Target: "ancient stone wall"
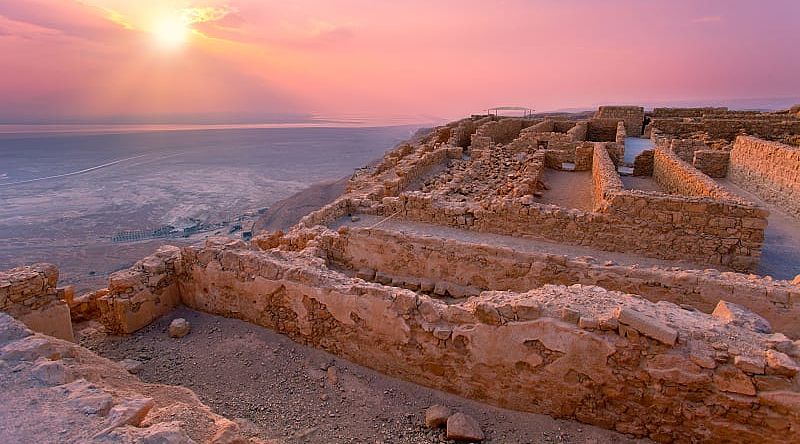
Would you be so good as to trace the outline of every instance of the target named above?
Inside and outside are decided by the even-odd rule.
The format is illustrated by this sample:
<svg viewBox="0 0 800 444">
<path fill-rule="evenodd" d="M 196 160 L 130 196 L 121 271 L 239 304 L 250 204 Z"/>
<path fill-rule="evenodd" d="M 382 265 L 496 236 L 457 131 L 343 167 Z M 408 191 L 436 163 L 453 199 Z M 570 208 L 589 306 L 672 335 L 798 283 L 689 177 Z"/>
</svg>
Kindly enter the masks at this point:
<svg viewBox="0 0 800 444">
<path fill-rule="evenodd" d="M 41 263 L 28 266 L 20 267 L 5 271 L 0 271 L 0 311 L 5 312 L 24 323 L 29 328 L 35 331 L 69 341 L 74 341 L 69 309 L 65 299 L 72 299 L 74 291 L 71 287 L 57 288 L 59 273 L 58 269 L 52 264 Z"/>
<path fill-rule="evenodd" d="M 372 280 L 414 290 L 429 288 L 431 293 L 458 298 L 477 294 L 487 290 L 506 290 L 523 292 L 549 284 L 571 284 L 598 285 L 606 289 L 641 295 L 653 302 L 666 301 L 711 313 L 721 300 L 744 306 L 768 320 L 774 329 L 795 339 L 800 337 L 800 287 L 789 282 L 762 278 L 755 279 L 748 275 L 712 270 L 679 270 L 656 267 L 637 267 L 598 262 L 590 258 L 573 259 L 563 255 L 515 251 L 507 248 L 383 230 L 351 228 L 323 237 L 322 241 L 330 259 L 370 276 Z"/>
<path fill-rule="evenodd" d="M 689 164 L 680 159 L 675 153 L 656 147 L 654 155 L 653 178 L 659 185 L 670 192 L 688 196 L 709 197 L 726 201 L 736 202 L 742 200 L 724 189 L 711 179 Z"/>
<path fill-rule="evenodd" d="M 729 177 L 733 182 L 758 195 L 765 200 L 774 203 L 795 216 L 800 216 L 800 148 L 773 142 L 764 141 L 751 137 L 739 136 L 736 140 L 730 155 Z"/>
<path fill-rule="evenodd" d="M 712 178 L 724 178 L 727 174 L 730 157 L 730 152 L 723 150 L 699 150 L 694 152 L 693 165 L 697 169 Z"/>
<path fill-rule="evenodd" d="M 641 136 L 642 134 L 644 119 L 645 115 L 643 107 L 633 106 L 600 106 L 598 111 L 595 115 L 595 118 L 602 118 L 615 119 L 624 121 L 626 132 L 632 136 Z"/>
<path fill-rule="evenodd" d="M 633 175 L 636 176 L 652 176 L 653 172 L 654 153 L 654 149 L 649 149 L 641 152 L 634 160 Z"/>
<path fill-rule="evenodd" d="M 766 225 L 766 212 L 758 209 L 749 209 L 722 203 L 706 198 L 694 198 L 626 190 L 611 195 L 606 208 L 601 212 L 589 212 L 533 203 L 525 203 L 521 200 L 507 200 L 484 206 L 454 204 L 436 201 L 430 195 L 414 192 L 403 193 L 398 197 L 384 199 L 377 214 L 385 216 L 396 215 L 406 219 L 484 232 L 544 239 L 568 244 L 588 246 L 602 250 L 628 252 L 656 258 L 693 261 L 697 263 L 729 267 L 741 271 L 749 271 L 757 265 Z"/>
<path fill-rule="evenodd" d="M 625 139 L 627 136 L 627 131 L 624 122 L 620 121 L 617 126 L 616 136 L 615 141 L 618 144 L 622 144 L 624 147 Z"/>
<path fill-rule="evenodd" d="M 473 119 L 465 119 L 458 122 L 458 125 L 454 129 L 451 137 L 448 142 L 450 145 L 463 148 L 467 148 L 471 142 L 471 137 L 477 129 L 477 125 Z"/>
<path fill-rule="evenodd" d="M 727 107 L 705 107 L 701 108 L 654 108 L 650 114 L 655 118 L 696 117 L 701 117 L 708 114 L 720 114 L 728 111 Z"/>
<path fill-rule="evenodd" d="M 100 312 L 101 320 L 109 333 L 124 334 L 133 332 L 151 323 L 154 319 L 167 313 L 180 303 L 180 296 L 177 277 L 182 271 L 181 253 L 179 247 L 163 246 L 153 255 L 145 258 L 135 264 L 132 268 L 113 273 L 110 277 L 107 293 L 98 295 L 96 302 Z"/>
<path fill-rule="evenodd" d="M 571 137 L 573 141 L 587 141 L 588 123 L 586 122 L 578 122 L 575 126 L 568 130 L 567 133 Z"/>
<path fill-rule="evenodd" d="M 571 130 L 577 125 L 577 121 L 567 120 L 554 120 L 554 132 L 567 133 Z"/>
<path fill-rule="evenodd" d="M 213 245 L 205 248 L 185 247 L 181 259 L 184 269 L 180 282 L 181 301 L 192 308 L 245 320 L 281 332 L 300 342 L 326 350 L 386 374 L 503 407 L 569 418 L 662 442 L 715 442 L 739 440 L 775 443 L 800 439 L 800 419 L 795 408 L 800 396 L 796 387 L 800 349 L 784 336 L 759 333 L 723 319 L 682 309 L 668 302 L 653 303 L 641 298 L 590 286 L 547 286 L 524 293 L 486 292 L 461 303 L 447 302 L 405 289 L 383 286 L 329 270 L 320 256 L 302 258 L 298 253 L 274 251 L 261 252 Z"/>
<path fill-rule="evenodd" d="M 686 119 L 654 118 L 651 123 L 652 128 L 673 136 L 685 137 L 698 133 L 706 133 L 710 139 L 724 139 L 730 141 L 734 140 L 736 136 L 743 133 L 769 139 L 782 137 L 788 134 L 800 134 L 800 119 L 783 115 L 781 116 L 758 116 L 758 118 L 728 118 L 706 117 L 698 119 Z"/>
<path fill-rule="evenodd" d="M 679 158 L 688 163 L 692 163 L 694 158 L 694 152 L 700 150 L 707 150 L 708 146 L 701 140 L 689 139 L 664 139 L 669 142 L 669 148 Z"/>
<path fill-rule="evenodd" d="M 587 140 L 595 142 L 612 142 L 616 141 L 617 127 L 620 119 L 598 118 L 590 119 L 587 125 Z"/>
<path fill-rule="evenodd" d="M 593 151 L 593 157 L 592 168 L 594 197 L 593 208 L 597 211 L 603 211 L 608 205 L 608 199 L 615 194 L 621 192 L 624 188 L 624 186 L 614 164 L 605 149 L 597 147 Z"/>
<path fill-rule="evenodd" d="M 529 119 L 502 118 L 481 125 L 477 130 L 475 136 L 478 137 L 486 137 L 490 138 L 492 142 L 499 144 L 507 144 L 519 136 L 521 130 L 539 122 Z"/>
</svg>

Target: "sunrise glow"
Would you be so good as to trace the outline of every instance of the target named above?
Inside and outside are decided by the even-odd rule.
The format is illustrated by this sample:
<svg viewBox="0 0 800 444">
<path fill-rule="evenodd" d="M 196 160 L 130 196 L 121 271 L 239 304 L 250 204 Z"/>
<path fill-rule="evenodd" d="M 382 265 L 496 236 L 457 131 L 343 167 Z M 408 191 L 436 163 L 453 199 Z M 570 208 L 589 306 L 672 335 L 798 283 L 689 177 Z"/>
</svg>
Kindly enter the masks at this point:
<svg viewBox="0 0 800 444">
<path fill-rule="evenodd" d="M 177 18 L 166 18 L 156 24 L 153 30 L 154 37 L 159 45 L 164 48 L 171 49 L 181 46 L 189 39 L 190 30 L 183 19 Z"/>
<path fill-rule="evenodd" d="M 34 0 L 0 3 L 0 118 L 38 120 L 129 116 L 149 120 L 156 116 L 226 115 L 232 120 L 260 120 L 274 114 L 425 116 L 449 119 L 500 104 L 523 104 L 542 110 L 585 108 L 611 103 L 663 104 L 797 96 L 800 89 L 800 57 L 796 57 L 796 22 L 800 1 L 775 0 L 768 9 L 748 0 L 658 1 L 619 0 L 614 7 L 596 7 L 592 2 L 508 1 L 500 7 L 484 1 L 402 2 L 296 0 L 282 3 L 248 0 L 81 0 Z"/>
</svg>

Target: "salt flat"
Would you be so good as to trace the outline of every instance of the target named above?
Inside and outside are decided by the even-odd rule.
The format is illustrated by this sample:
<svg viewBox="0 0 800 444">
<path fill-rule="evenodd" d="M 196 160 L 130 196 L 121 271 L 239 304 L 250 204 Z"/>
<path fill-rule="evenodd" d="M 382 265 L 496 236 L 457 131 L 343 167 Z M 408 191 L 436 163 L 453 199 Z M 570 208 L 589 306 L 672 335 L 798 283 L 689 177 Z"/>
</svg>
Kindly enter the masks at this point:
<svg viewBox="0 0 800 444">
<path fill-rule="evenodd" d="M 119 231 L 157 228 L 163 225 L 175 225 L 194 219 L 212 223 L 228 219 L 243 212 L 266 207 L 313 184 L 347 176 L 356 168 L 380 156 L 397 142 L 408 137 L 416 128 L 409 126 L 363 128 L 272 128 L 175 131 L 151 131 L 96 134 L 92 133 L 0 134 L 0 269 L 46 260 L 60 266 L 65 283 L 77 285 L 79 289 L 102 286 L 110 272 L 125 267 L 163 243 L 176 243 L 174 239 L 112 245 L 111 236 Z"/>
</svg>

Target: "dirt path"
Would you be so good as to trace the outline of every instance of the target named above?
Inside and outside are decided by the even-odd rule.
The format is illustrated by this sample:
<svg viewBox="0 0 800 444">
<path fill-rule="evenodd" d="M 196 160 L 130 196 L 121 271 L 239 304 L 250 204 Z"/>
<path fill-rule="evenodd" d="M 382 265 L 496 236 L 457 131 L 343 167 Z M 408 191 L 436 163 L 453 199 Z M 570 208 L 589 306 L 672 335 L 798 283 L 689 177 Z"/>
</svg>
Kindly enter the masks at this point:
<svg viewBox="0 0 800 444">
<path fill-rule="evenodd" d="M 238 421 L 253 436 L 290 443 L 435 443 L 443 441 L 439 433 L 424 429 L 422 411 L 430 405 L 439 403 L 471 415 L 479 421 L 490 443 L 621 443 L 638 442 L 616 433 L 571 421 L 556 420 L 547 416 L 522 413 L 492 407 L 388 377 L 316 349 L 305 347 L 269 330 L 244 322 L 180 308 L 133 335 L 125 337 L 108 337 L 99 333 L 80 335 L 81 344 L 106 357 L 117 360 L 125 358 L 137 359 L 144 363 L 139 375 L 144 381 L 184 386 L 191 389 L 219 414 Z M 192 324 L 192 333 L 181 339 L 171 339 L 165 332 L 170 321 L 176 317 L 186 318 Z"/>
<path fill-rule="evenodd" d="M 757 272 L 763 275 L 769 275 L 778 279 L 791 279 L 800 274 L 800 221 L 774 205 L 763 200 L 758 196 L 745 190 L 727 179 L 716 179 L 717 183 L 729 191 L 746 199 L 770 211 L 760 263 Z"/>
<path fill-rule="evenodd" d="M 464 230 L 443 226 L 392 218 L 377 226 L 382 229 L 392 230 L 420 235 L 426 235 L 458 240 L 466 242 L 512 248 L 517 251 L 533 253 L 546 253 L 564 255 L 570 258 L 575 258 L 589 256 L 601 261 L 612 261 L 622 265 L 631 265 L 638 264 L 642 266 L 678 267 L 686 269 L 703 269 L 707 267 L 685 261 L 673 261 L 644 257 L 629 253 L 610 252 L 579 246 L 561 244 L 544 240 L 518 237 Z M 371 227 L 384 218 L 368 215 L 360 215 L 360 220 L 352 222 L 350 218 L 341 218 L 333 222 L 330 226 L 334 229 L 344 225 L 362 227 Z"/>
</svg>

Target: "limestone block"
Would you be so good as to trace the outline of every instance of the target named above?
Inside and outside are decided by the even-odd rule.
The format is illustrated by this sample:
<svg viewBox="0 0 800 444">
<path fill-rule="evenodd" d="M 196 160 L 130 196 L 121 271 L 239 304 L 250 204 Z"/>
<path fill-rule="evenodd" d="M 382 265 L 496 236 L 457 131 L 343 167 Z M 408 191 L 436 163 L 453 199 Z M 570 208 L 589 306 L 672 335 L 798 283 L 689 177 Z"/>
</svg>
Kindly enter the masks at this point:
<svg viewBox="0 0 800 444">
<path fill-rule="evenodd" d="M 772 333 L 772 328 L 769 322 L 759 315 L 744 307 L 724 300 L 720 300 L 714 310 L 712 316 L 726 323 L 735 325 L 753 330 L 760 333 Z"/>
<path fill-rule="evenodd" d="M 653 318 L 638 312 L 632 310 L 628 308 L 619 308 L 616 312 L 616 316 L 619 322 L 627 325 L 640 333 L 657 340 L 669 346 L 673 346 L 677 340 L 678 332 L 674 329 Z"/>
</svg>

